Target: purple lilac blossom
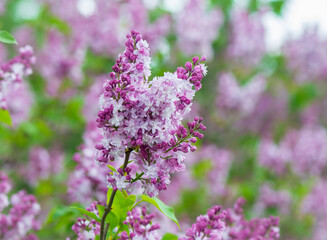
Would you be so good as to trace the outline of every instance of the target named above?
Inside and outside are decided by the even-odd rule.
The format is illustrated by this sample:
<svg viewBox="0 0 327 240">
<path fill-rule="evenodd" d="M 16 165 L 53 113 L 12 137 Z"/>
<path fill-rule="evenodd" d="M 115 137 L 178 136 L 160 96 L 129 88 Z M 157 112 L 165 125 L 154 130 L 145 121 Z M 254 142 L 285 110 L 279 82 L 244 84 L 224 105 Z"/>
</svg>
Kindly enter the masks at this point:
<svg viewBox="0 0 327 240">
<path fill-rule="evenodd" d="M 265 139 L 262 139 L 258 147 L 258 163 L 268 169 L 273 170 L 276 174 L 280 175 L 286 172 L 286 165 L 289 161 L 290 156 L 290 152 L 288 148 L 283 144 L 275 144 L 274 141 L 268 138 L 263 138 Z"/>
<path fill-rule="evenodd" d="M 29 155 L 29 161 L 28 166 L 25 173 L 27 181 L 32 185 L 37 185 L 40 180 L 44 180 L 49 179 L 50 176 L 58 173 L 62 171 L 64 156 L 63 152 L 58 148 L 54 147 L 48 150 L 42 147 L 37 146 L 30 149 Z"/>
<path fill-rule="evenodd" d="M 286 163 L 290 163 L 292 170 L 298 175 L 304 177 L 310 175 L 320 175 L 327 164 L 327 134 L 326 129 L 318 125 L 304 125 L 300 130 L 289 130 L 277 146 L 272 140 L 267 138 L 262 140 L 259 146 L 258 157 L 259 163 L 264 166 L 275 171 L 277 174 L 281 174 L 285 172 Z"/>
<path fill-rule="evenodd" d="M 197 222 L 190 228 L 186 230 L 186 236 L 179 239 L 182 240 L 192 240 L 196 239 L 215 240 L 233 240 L 256 239 L 263 239 L 272 240 L 279 239 L 279 219 L 272 216 L 268 218 L 255 218 L 248 220 L 244 219 L 243 207 L 245 200 L 241 198 L 237 200 L 237 201 L 233 209 L 222 210 L 221 206 L 215 206 L 208 210 L 206 215 L 202 215 L 197 218 Z"/>
<path fill-rule="evenodd" d="M 72 230 L 76 233 L 77 237 L 77 240 L 91 240 L 95 239 L 96 235 L 99 235 L 100 231 L 100 223 L 93 219 L 90 219 L 87 215 L 86 218 L 78 218 L 76 223 L 72 226 Z M 91 204 L 86 210 L 95 214 L 99 217 L 99 213 L 98 210 L 97 205 L 105 205 L 100 202 L 93 201 Z"/>
<path fill-rule="evenodd" d="M 265 53 L 266 49 L 264 36 L 265 32 L 262 20 L 262 17 L 265 11 L 261 11 L 254 13 L 250 14 L 245 10 L 238 10 L 234 12 L 232 17 L 229 43 L 227 50 L 227 54 L 229 58 L 237 62 L 241 63 L 245 65 L 254 66 L 258 64 Z"/>
<path fill-rule="evenodd" d="M 0 172 L 0 239 L 25 240 L 35 240 L 39 239 L 30 231 L 35 231 L 40 228 L 40 224 L 36 218 L 40 211 L 40 205 L 37 203 L 36 198 L 32 195 L 27 194 L 24 190 L 22 190 L 12 195 L 9 200 L 8 194 L 11 188 L 11 186 L 7 177 L 4 173 Z M 9 207 L 9 209 L 4 212 L 3 210 Z"/>
<path fill-rule="evenodd" d="M 313 175 L 320 175 L 327 164 L 327 133 L 325 128 L 321 126 L 313 125 L 315 126 L 307 125 L 296 131 L 291 129 L 284 139 L 286 146 L 291 152 L 291 163 L 293 171 L 300 176 Z"/>
<path fill-rule="evenodd" d="M 248 220 L 245 219 L 243 211 L 243 205 L 245 204 L 245 200 L 243 198 L 239 198 L 235 204 L 233 209 L 227 209 L 225 234 L 223 240 L 232 240 L 255 239 L 263 239 L 272 240 L 279 239 L 280 236 L 279 231 L 279 217 L 270 216 L 269 218 L 255 218 Z"/>
<path fill-rule="evenodd" d="M 225 227 L 225 222 L 224 222 L 227 212 L 223 210 L 222 210 L 221 206 L 214 206 L 208 210 L 206 215 L 201 215 L 197 217 L 196 222 L 195 224 L 192 224 L 191 228 L 187 229 L 185 233 L 185 237 L 182 237 L 178 239 L 180 240 L 192 240 L 196 239 L 211 240 L 223 240 L 224 233 Z"/>
<path fill-rule="evenodd" d="M 90 10 L 86 15 L 81 9 L 79 0 L 72 0 L 68 1 L 64 0 L 48 0 L 52 10 L 54 13 L 69 23 L 72 28 L 73 34 L 72 32 L 73 38 L 91 47 L 92 50 L 98 54 L 114 56 L 120 52 L 121 48 L 120 42 L 124 39 L 125 35 L 132 29 L 136 29 L 143 32 L 145 38 L 149 41 L 151 45 L 158 46 L 161 38 L 168 33 L 170 25 L 170 20 L 168 16 L 162 16 L 151 24 L 148 20 L 148 11 L 142 0 L 129 0 L 125 1 L 107 0 L 103 0 L 93 1 L 94 5 L 91 12 Z M 63 3 L 66 7 L 63 8 Z"/>
<path fill-rule="evenodd" d="M 142 208 L 138 207 L 135 208 L 131 211 L 127 213 L 127 217 L 125 221 L 123 223 L 129 227 L 129 233 L 125 231 L 124 230 L 121 234 L 120 232 L 119 240 L 140 240 L 138 239 L 147 240 L 158 240 L 162 239 L 161 235 L 159 234 L 158 229 L 160 229 L 160 225 L 158 224 L 152 224 L 152 220 L 154 219 L 155 215 L 154 213 L 150 214 L 147 214 L 147 209 L 144 205 Z"/>
<path fill-rule="evenodd" d="M 327 76 L 327 40 L 319 36 L 318 27 L 314 28 L 307 28 L 304 32 L 302 36 L 297 39 L 293 39 L 288 41 L 285 45 L 283 49 L 286 56 L 287 61 L 287 65 L 290 71 L 295 74 L 295 79 L 298 83 L 302 83 L 310 81 L 321 80 L 326 80 Z"/>
<path fill-rule="evenodd" d="M 237 113 L 244 117 L 250 114 L 254 111 L 256 105 L 261 95 L 264 91 L 266 87 L 266 79 L 260 75 L 257 75 L 252 78 L 250 82 L 243 86 L 240 86 L 234 76 L 230 73 L 224 73 L 219 76 L 218 81 L 218 96 L 216 102 L 216 104 L 222 115 L 226 115 L 230 112 Z"/>
<path fill-rule="evenodd" d="M 101 163 L 107 163 L 111 161 L 122 161 L 126 151 L 132 152 L 133 168 L 128 167 L 123 171 L 114 172 L 107 177 L 112 188 L 130 190 L 135 186 L 136 179 L 132 176 L 137 170 L 143 174 L 140 180 L 146 193 L 151 196 L 157 195 L 161 190 L 165 190 L 170 182 L 170 173 L 179 172 L 185 169 L 183 154 L 196 149 L 192 144 L 204 136 L 198 130 L 206 130 L 200 118 L 195 118 L 193 122 L 189 122 L 186 129 L 181 123 L 184 115 L 190 111 L 191 101 L 196 91 L 201 88 L 201 81 L 206 73 L 206 67 L 202 62 L 206 59 L 195 57 L 185 64 L 185 68 L 179 67 L 175 73 L 165 73 L 163 77 L 156 77 L 150 82 L 149 78 L 151 73 L 150 66 L 149 48 L 147 42 L 143 40 L 139 33 L 134 31 L 127 35 L 126 50 L 120 55 L 113 68 L 113 72 L 109 73 L 109 79 L 104 86 L 104 92 L 99 101 L 101 110 L 98 114 L 98 127 L 102 129 L 103 141 L 95 147 L 99 150 L 96 159 Z"/>
<path fill-rule="evenodd" d="M 11 117 L 13 126 L 16 126 L 22 122 L 28 120 L 31 107 L 34 101 L 31 91 L 28 85 L 24 82 L 23 82 L 19 84 L 11 84 L 10 87 L 5 88 L 7 89 L 3 93 L 4 98 L 10 100 L 8 101 L 7 102 L 7 107 Z"/>
<path fill-rule="evenodd" d="M 66 37 L 60 33 L 53 30 L 48 33 L 47 40 L 41 51 L 38 54 L 39 63 L 37 67 L 40 72 L 47 81 L 47 92 L 52 96 L 59 96 L 65 94 L 64 96 L 71 97 L 72 88 L 68 89 L 63 88 L 63 82 L 68 79 L 72 81 L 77 87 L 81 82 L 83 78 L 83 74 L 81 69 L 84 58 L 85 52 L 85 48 L 80 42 L 72 40 L 73 41 L 69 41 Z"/>
<path fill-rule="evenodd" d="M 190 55 L 199 54 L 203 54 L 208 57 L 209 60 L 213 58 L 214 50 L 213 52 L 212 45 L 213 41 L 217 38 L 219 33 L 219 29 L 223 22 L 223 17 L 222 12 L 218 9 L 216 9 L 209 11 L 206 10 L 206 0 L 189 0 L 184 9 L 178 14 L 176 22 L 176 30 L 178 38 L 178 46 L 185 54 Z"/>
<path fill-rule="evenodd" d="M 257 214 L 262 215 L 267 208 L 274 207 L 278 209 L 282 214 L 287 214 L 290 212 L 291 196 L 290 192 L 286 190 L 275 190 L 268 184 L 264 184 L 264 185 L 260 187 L 259 194 L 257 201 L 255 205 L 254 210 Z"/>
<path fill-rule="evenodd" d="M 103 75 L 104 76 L 97 76 L 95 80 L 91 87 L 90 87 L 86 96 L 85 97 L 85 101 L 83 109 L 83 115 L 88 123 L 95 120 L 99 111 L 99 107 L 98 104 L 93 103 L 97 102 L 103 91 L 103 86 L 105 82 L 107 79 L 107 77 Z"/>
<path fill-rule="evenodd" d="M 306 214 L 310 214 L 314 216 L 314 222 L 312 240 L 323 240 L 326 236 L 327 210 L 327 194 L 326 196 L 327 182 L 324 180 L 320 180 L 319 182 L 315 184 L 315 185 L 311 191 L 305 198 L 302 203 L 302 212 Z"/>
<path fill-rule="evenodd" d="M 84 142 L 79 148 L 79 152 L 75 154 L 73 160 L 78 163 L 70 176 L 67 184 L 69 197 L 72 201 L 76 201 L 86 205 L 88 205 L 91 201 L 96 199 L 102 201 L 106 200 L 107 187 L 106 180 L 106 176 L 110 170 L 108 168 L 100 167 L 94 159 L 95 157 L 95 146 L 102 138 L 100 130 L 96 126 L 95 122 L 93 121 L 87 124 L 86 130 L 83 137 Z"/>
<path fill-rule="evenodd" d="M 35 63 L 36 59 L 34 55 L 33 50 L 30 46 L 26 46 L 19 49 L 20 54 L 11 60 L 7 62 L 0 65 L 0 109 L 8 109 L 8 104 L 6 98 L 7 93 L 10 89 L 15 87 L 16 84 L 20 84 L 22 82 L 23 78 L 31 74 L 32 74 L 32 70 L 31 66 Z"/>
</svg>

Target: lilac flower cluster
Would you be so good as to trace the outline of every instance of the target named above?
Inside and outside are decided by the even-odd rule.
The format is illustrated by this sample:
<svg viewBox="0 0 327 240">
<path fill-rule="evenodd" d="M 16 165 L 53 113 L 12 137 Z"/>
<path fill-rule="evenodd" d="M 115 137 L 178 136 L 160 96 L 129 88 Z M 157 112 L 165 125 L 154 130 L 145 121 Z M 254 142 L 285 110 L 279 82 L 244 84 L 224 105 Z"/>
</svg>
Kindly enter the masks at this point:
<svg viewBox="0 0 327 240">
<path fill-rule="evenodd" d="M 130 35 L 127 35 L 126 50 L 120 55 L 109 76 L 109 80 L 104 84 L 104 93 L 100 98 L 100 109 L 97 121 L 98 127 L 102 129 L 103 140 L 95 147 L 99 150 L 96 159 L 101 163 L 108 163 L 108 161 L 121 161 L 125 154 L 132 153 L 131 158 L 136 165 L 122 169 L 109 176 L 108 180 L 113 188 L 129 190 L 136 185 L 136 180 L 140 180 L 143 188 L 148 195 L 153 196 L 157 195 L 160 190 L 164 190 L 169 183 L 170 173 L 179 172 L 185 168 L 183 163 L 184 159 L 183 154 L 196 149 L 192 144 L 204 136 L 198 130 L 206 130 L 201 118 L 195 118 L 193 122 L 189 122 L 186 129 L 181 123 L 184 115 L 190 111 L 191 101 L 196 91 L 201 88 L 201 81 L 206 73 L 206 67 L 202 62 L 206 59 L 195 57 L 185 64 L 185 68 L 181 67 L 174 73 L 165 73 L 163 77 L 157 77 L 149 82 L 150 70 L 150 61 L 148 43 L 144 41 L 139 33 L 132 31 Z M 142 172 L 137 176 L 131 176 L 137 171 Z"/>
<path fill-rule="evenodd" d="M 300 176 L 315 175 L 320 175 L 327 164 L 327 133 L 324 127 L 314 125 L 305 125 L 299 130 L 290 130 L 280 142 L 279 146 L 274 144 L 271 140 L 263 140 L 259 147 L 259 153 L 258 158 L 260 163 L 265 166 L 271 168 L 275 171 L 280 174 L 284 172 L 286 163 L 290 163 L 294 172 Z"/>
<path fill-rule="evenodd" d="M 253 112 L 255 107 L 258 102 L 259 98 L 264 91 L 266 87 L 266 79 L 259 75 L 256 76 L 249 82 L 244 86 L 239 86 L 238 82 L 231 73 L 222 73 L 218 79 L 218 95 L 216 103 L 222 114 L 226 114 L 228 112 L 236 112 L 242 116 L 246 116 Z"/>
<path fill-rule="evenodd" d="M 135 240 L 139 239 L 146 240 L 157 240 L 161 239 L 161 237 L 157 230 L 160 228 L 160 224 L 152 224 L 152 221 L 155 216 L 154 212 L 151 214 L 147 214 L 147 210 L 145 206 L 141 207 L 143 208 L 137 207 L 135 208 L 131 211 L 126 214 L 128 215 L 124 223 L 124 224 L 128 226 L 129 228 L 129 233 L 125 231 L 124 230 L 121 234 L 120 232 L 119 240 Z"/>
<path fill-rule="evenodd" d="M 80 146 L 79 153 L 75 153 L 73 160 L 78 163 L 74 170 L 71 174 L 67 184 L 68 186 L 68 192 L 69 196 L 72 201 L 76 201 L 85 204 L 89 204 L 92 200 L 96 199 L 102 201 L 106 201 L 106 194 L 107 190 L 106 183 L 106 176 L 110 170 L 106 168 L 102 168 L 98 165 L 94 159 L 95 155 L 95 145 L 100 141 L 102 137 L 99 130 L 96 126 L 95 122 L 90 122 L 87 126 L 86 130 L 83 137 L 85 143 Z"/>
<path fill-rule="evenodd" d="M 234 14 L 232 18 L 231 27 L 231 32 L 229 45 L 227 49 L 227 53 L 228 57 L 232 59 L 245 65 L 254 66 L 259 63 L 266 51 L 264 35 L 264 27 L 262 21 L 262 15 L 264 14 L 264 10 L 257 13 L 250 14 L 245 10 L 237 10 Z"/>
<path fill-rule="evenodd" d="M 286 56 L 288 68 L 295 74 L 295 79 L 298 83 L 302 83 L 310 81 L 321 80 L 325 80 L 327 76 L 327 52 L 326 47 L 327 43 L 327 39 L 322 39 L 319 35 L 318 28 L 307 28 L 301 37 L 297 39 L 289 40 L 285 45 L 283 49 Z"/>
<path fill-rule="evenodd" d="M 279 221 L 277 217 L 263 218 L 262 219 L 254 218 L 250 220 L 245 220 L 243 212 L 243 206 L 245 202 L 244 198 L 237 199 L 237 201 L 233 209 L 222 210 L 221 206 L 215 206 L 208 210 L 206 215 L 198 217 L 196 224 L 193 224 L 192 227 L 186 230 L 186 236 L 179 239 L 183 240 L 204 239 L 208 240 L 230 240 L 259 239 L 265 239 L 270 240 L 279 239 Z"/>
<path fill-rule="evenodd" d="M 72 92 L 64 92 L 68 89 L 63 88 L 64 82 L 68 79 L 72 81 L 75 85 L 79 85 L 83 78 L 82 69 L 82 65 L 86 49 L 84 45 L 79 41 L 69 40 L 62 34 L 56 31 L 52 30 L 48 34 L 45 44 L 42 49 L 38 54 L 39 63 L 37 67 L 41 74 L 43 75 L 47 82 L 47 92 L 52 96 L 59 96 L 64 94 L 64 96 L 70 96 Z M 70 91 L 73 89 L 69 89 Z"/>
<path fill-rule="evenodd" d="M 8 109 L 6 98 L 7 90 L 16 87 L 15 85 L 22 82 L 23 78 L 31 74 L 32 70 L 31 66 L 35 63 L 36 59 L 34 55 L 33 50 L 30 46 L 26 46 L 19 49 L 20 54 L 11 60 L 7 62 L 0 65 L 0 108 L 4 109 Z"/>
<path fill-rule="evenodd" d="M 27 194 L 24 190 L 18 192 L 12 195 L 10 199 L 7 196 L 11 188 L 11 186 L 7 177 L 4 173 L 0 172 L 0 239 L 25 240 L 35 240 L 39 239 L 33 234 L 29 232 L 40 229 L 40 224 L 36 218 L 40 211 L 40 206 L 37 202 L 35 196 Z M 10 206 L 10 208 L 4 212 L 5 209 Z"/>
<path fill-rule="evenodd" d="M 235 204 L 233 209 L 228 209 L 226 217 L 226 234 L 224 239 L 228 240 L 259 239 L 263 239 L 272 240 L 279 239 L 280 235 L 279 234 L 279 218 L 271 216 L 268 218 L 255 218 L 248 220 L 244 219 L 243 208 L 244 203 L 245 205 L 245 201 L 243 198 L 239 198 Z"/>
<path fill-rule="evenodd" d="M 265 209 L 270 208 L 268 207 L 273 207 L 277 208 L 280 212 L 284 214 L 288 214 L 290 209 L 291 201 L 291 193 L 286 190 L 275 190 L 268 184 L 264 184 L 260 189 L 258 198 L 254 208 L 255 209 L 254 211 L 258 214 L 263 214 Z"/>
<path fill-rule="evenodd" d="M 155 21 L 150 23 L 148 19 L 148 10 L 142 0 L 131 0 L 123 1 L 109 0 L 87 1 L 91 4 L 87 7 L 79 0 L 72 0 L 68 2 L 65 0 L 47 0 L 53 12 L 68 23 L 71 27 L 72 33 L 72 38 L 86 46 L 89 46 L 95 53 L 114 56 L 121 50 L 121 42 L 126 34 L 132 29 L 137 29 L 143 33 L 145 38 L 154 46 L 158 46 L 162 37 L 168 34 L 171 19 L 167 16 L 162 16 Z M 61 7 L 65 4 L 65 8 Z"/>
<path fill-rule="evenodd" d="M 197 54 L 201 53 L 208 57 L 208 59 L 212 59 L 213 55 L 212 42 L 218 37 L 219 29 L 223 22 L 223 16 L 220 10 L 218 9 L 211 10 L 210 12 L 206 11 L 206 0 L 189 0 L 184 9 L 178 14 L 177 19 L 176 26 L 176 30 L 178 38 L 178 46 L 185 54 L 190 55 Z"/>
<path fill-rule="evenodd" d="M 227 212 L 221 210 L 223 209 L 219 206 L 214 206 L 208 210 L 206 215 L 200 215 L 197 219 L 196 223 L 191 225 L 193 226 L 192 227 L 186 230 L 185 237 L 180 238 L 180 240 L 191 240 L 195 239 L 212 240 L 223 240 L 223 232 L 225 228 L 225 222 L 224 222 Z"/>
<path fill-rule="evenodd" d="M 327 221 L 327 198 L 326 191 L 327 183 L 325 180 L 321 180 L 315 184 L 311 191 L 305 198 L 302 203 L 302 213 L 308 214 L 312 214 L 315 218 L 315 220 L 313 226 L 313 235 L 312 239 L 315 240 L 323 240 L 326 236 L 326 226 L 325 228 Z"/>
<path fill-rule="evenodd" d="M 88 240 L 95 239 L 96 235 L 99 235 L 100 231 L 100 223 L 95 220 L 88 217 L 84 218 L 78 218 L 76 223 L 72 226 L 72 230 L 77 234 L 77 240 Z M 96 202 L 95 200 L 86 210 L 95 214 L 99 217 L 99 211 L 98 213 L 97 205 L 104 205 L 100 202 Z"/>
<path fill-rule="evenodd" d="M 53 148 L 49 150 L 41 147 L 32 147 L 29 153 L 29 161 L 27 170 L 24 173 L 28 182 L 33 185 L 36 185 L 41 179 L 43 180 L 47 179 L 52 175 L 59 173 L 62 169 L 63 159 L 64 161 L 64 156 L 62 152 L 57 148 Z"/>
</svg>

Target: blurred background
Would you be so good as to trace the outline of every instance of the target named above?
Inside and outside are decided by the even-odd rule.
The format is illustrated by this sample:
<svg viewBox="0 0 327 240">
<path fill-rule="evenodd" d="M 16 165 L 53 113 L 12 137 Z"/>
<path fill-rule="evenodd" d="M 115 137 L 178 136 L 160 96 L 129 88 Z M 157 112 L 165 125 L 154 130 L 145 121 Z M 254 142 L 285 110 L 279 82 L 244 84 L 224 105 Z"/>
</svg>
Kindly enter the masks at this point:
<svg viewBox="0 0 327 240">
<path fill-rule="evenodd" d="M 202 116 L 207 127 L 204 138 L 198 146 L 198 152 L 188 154 L 186 159 L 187 171 L 174 176 L 169 188 L 160 194 L 160 199 L 173 206 L 183 229 L 215 203 L 230 208 L 240 196 L 246 198 L 245 213 L 247 218 L 272 216 L 280 216 L 281 239 L 327 240 L 327 131 L 327 29 L 326 0 L 145 0 L 0 0 L 0 30 L 6 30 L 16 38 L 18 45 L 0 44 L 0 63 L 3 64 L 19 54 L 19 48 L 30 44 L 37 59 L 32 66 L 33 73 L 26 77 L 19 86 L 3 88 L 12 124 L 0 123 L 0 170 L 9 177 L 12 187 L 9 195 L 22 190 L 34 195 L 41 208 L 37 216 L 38 226 L 25 230 L 34 232 L 40 239 L 75 238 L 71 228 L 79 214 L 70 208 L 70 204 L 87 206 L 94 200 L 106 200 L 106 171 L 99 169 L 94 160 L 94 148 L 99 133 L 95 125 L 98 109 L 98 98 L 102 92 L 102 86 L 118 55 L 124 49 L 125 35 L 133 29 L 140 32 L 150 45 L 152 76 L 159 76 L 168 71 L 173 72 L 194 56 L 206 55 L 208 71 L 188 117 Z M 164 228 L 178 231 L 172 224 L 163 219 L 158 219 Z M 5 208 L 1 214 L 9 213 Z"/>
</svg>

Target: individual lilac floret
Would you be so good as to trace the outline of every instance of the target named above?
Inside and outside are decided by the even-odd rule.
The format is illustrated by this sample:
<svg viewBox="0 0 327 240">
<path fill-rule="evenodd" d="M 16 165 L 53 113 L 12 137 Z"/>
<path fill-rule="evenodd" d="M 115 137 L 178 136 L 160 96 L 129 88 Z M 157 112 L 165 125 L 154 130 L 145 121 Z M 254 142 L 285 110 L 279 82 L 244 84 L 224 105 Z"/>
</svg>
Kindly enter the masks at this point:
<svg viewBox="0 0 327 240">
<path fill-rule="evenodd" d="M 221 206 L 214 206 L 208 210 L 206 215 L 202 215 L 198 216 L 195 224 L 192 224 L 192 227 L 186 230 L 185 234 L 186 236 L 179 239 L 182 240 L 192 240 L 196 239 L 211 240 L 223 240 L 225 225 L 225 221 L 226 213 L 227 212 L 222 210 Z"/>
<path fill-rule="evenodd" d="M 250 82 L 243 86 L 240 86 L 237 81 L 231 73 L 223 73 L 218 79 L 218 90 L 217 88 L 218 96 L 216 102 L 217 105 L 222 114 L 226 115 L 228 112 L 237 113 L 242 116 L 247 116 L 253 111 L 255 107 L 258 102 L 259 98 L 264 91 L 266 87 L 266 79 L 259 75 L 255 76 Z"/>
<path fill-rule="evenodd" d="M 288 68 L 294 73 L 295 79 L 298 83 L 302 83 L 310 81 L 325 80 L 327 76 L 327 39 L 323 39 L 319 36 L 319 32 L 317 27 L 313 28 L 309 28 L 305 29 L 303 35 L 296 39 L 289 40 L 284 46 L 283 50 L 286 56 Z"/>
<path fill-rule="evenodd" d="M 36 218 L 40 211 L 40 206 L 37 202 L 35 196 L 27 194 L 24 190 L 17 192 L 11 196 L 10 201 L 7 195 L 11 187 L 9 183 L 8 178 L 0 171 L 0 239 L 35 240 L 39 239 L 35 235 L 29 232 L 33 231 L 40 229 L 40 224 Z M 10 208 L 4 212 L 3 210 L 8 207 Z"/>
<path fill-rule="evenodd" d="M 72 226 L 72 230 L 77 234 L 77 240 L 91 240 L 95 239 L 96 235 L 100 235 L 100 223 L 95 220 L 90 218 L 87 215 L 86 218 L 78 218 L 76 223 Z M 105 205 L 100 202 L 95 201 L 86 210 L 95 214 L 99 217 L 99 213 L 97 207 L 97 205 Z"/>
<path fill-rule="evenodd" d="M 152 224 L 152 221 L 155 216 L 154 212 L 151 214 L 147 214 L 147 209 L 143 206 L 142 208 L 138 207 L 135 208 L 131 211 L 126 214 L 128 215 L 124 223 L 124 224 L 128 226 L 129 230 L 129 233 L 125 231 L 124 230 L 121 234 L 120 232 L 119 240 L 136 240 L 140 239 L 145 240 L 158 240 L 162 238 L 158 232 L 157 230 L 161 228 L 159 224 Z"/>
<path fill-rule="evenodd" d="M 206 0 L 189 0 L 185 7 L 178 15 L 176 26 L 179 47 L 182 51 L 188 55 L 198 54 L 201 53 L 205 55 L 211 60 L 214 52 L 212 48 L 212 43 L 216 37 L 217 38 L 219 33 L 219 29 L 223 22 L 223 16 L 220 10 L 216 9 L 210 11 L 206 11 Z"/>
<path fill-rule="evenodd" d="M 62 169 L 63 162 L 64 158 L 64 154 L 57 148 L 53 148 L 49 150 L 41 147 L 32 147 L 29 153 L 29 161 L 27 169 L 24 174 L 26 174 L 26 178 L 29 183 L 33 185 L 37 185 L 40 180 L 46 180 L 52 175 L 59 173 Z"/>
<path fill-rule="evenodd" d="M 11 60 L 7 62 L 0 65 L 0 109 L 8 109 L 6 98 L 7 92 L 17 84 L 21 83 L 24 77 L 28 76 L 28 75 L 32 74 L 32 70 L 31 66 L 35 63 L 36 59 L 34 55 L 33 50 L 30 46 L 26 46 L 19 49 L 20 54 Z"/>
<path fill-rule="evenodd" d="M 166 189 L 170 181 L 170 173 L 182 171 L 185 167 L 183 163 L 184 159 L 183 154 L 196 149 L 192 144 L 204 136 L 198 130 L 206 130 L 201 118 L 195 118 L 193 122 L 188 123 L 186 129 L 181 123 L 185 114 L 190 111 L 191 102 L 195 93 L 202 86 L 201 82 L 206 72 L 206 67 L 202 62 L 206 59 L 194 57 L 191 62 L 185 63 L 185 68 L 181 67 L 174 73 L 165 73 L 163 77 L 156 77 L 149 83 L 150 66 L 149 48 L 147 42 L 143 40 L 139 33 L 132 31 L 131 35 L 127 35 L 126 50 L 120 55 L 109 76 L 109 80 L 104 84 L 104 93 L 100 98 L 100 109 L 97 121 L 98 127 L 102 129 L 103 141 L 95 147 L 99 150 L 96 158 L 101 163 L 107 163 L 111 161 L 121 161 L 124 156 L 132 152 L 131 158 L 140 172 L 137 177 L 129 166 L 114 173 L 107 178 L 112 188 L 125 189 L 132 188 L 136 180 L 140 180 L 146 193 L 153 197 L 160 191 Z"/>
<path fill-rule="evenodd" d="M 87 205 L 91 202 L 96 199 L 101 201 L 105 201 L 107 196 L 107 191 L 106 176 L 110 169 L 99 166 L 94 159 L 96 150 L 95 146 L 102 138 L 100 131 L 96 126 L 95 122 L 93 121 L 87 124 L 86 130 L 83 137 L 84 142 L 79 148 L 79 152 L 75 154 L 73 160 L 78 163 L 70 176 L 67 184 L 69 197 L 71 201 L 76 201 Z"/>
<path fill-rule="evenodd" d="M 256 13 L 249 14 L 246 10 L 237 10 L 231 18 L 232 20 L 231 24 L 230 41 L 227 50 L 227 55 L 232 59 L 245 65 L 254 66 L 259 63 L 264 54 L 266 49 L 265 45 L 264 32 L 264 28 L 262 18 L 264 11 L 260 11 Z"/>
</svg>

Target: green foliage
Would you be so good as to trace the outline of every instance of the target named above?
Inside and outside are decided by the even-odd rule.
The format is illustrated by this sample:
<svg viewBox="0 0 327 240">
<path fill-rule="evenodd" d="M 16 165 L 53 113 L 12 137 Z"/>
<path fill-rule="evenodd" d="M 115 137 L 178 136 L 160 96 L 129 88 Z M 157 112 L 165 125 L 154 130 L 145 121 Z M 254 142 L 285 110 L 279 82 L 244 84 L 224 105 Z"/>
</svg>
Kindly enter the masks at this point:
<svg viewBox="0 0 327 240">
<path fill-rule="evenodd" d="M 101 220 L 95 213 L 87 211 L 87 210 L 77 207 L 74 206 L 71 208 L 76 209 L 82 213 L 83 214 L 84 214 L 92 219 L 93 219 L 99 222 L 100 224 Z"/>
<path fill-rule="evenodd" d="M 0 122 L 4 123 L 8 125 L 12 126 L 12 122 L 9 111 L 7 110 L 5 110 L 0 108 Z"/>
<path fill-rule="evenodd" d="M 316 84 L 308 83 L 301 86 L 296 87 L 294 90 L 294 92 L 291 96 L 290 103 L 290 107 L 291 111 L 298 111 L 309 105 L 318 95 L 318 92 Z"/>
<path fill-rule="evenodd" d="M 17 44 L 17 42 L 15 38 L 8 32 L 4 30 L 1 30 L 0 33 L 0 42 L 10 44 Z"/>
<path fill-rule="evenodd" d="M 180 227 L 179 223 L 176 217 L 175 216 L 173 208 L 168 206 L 159 199 L 154 197 L 155 198 L 151 198 L 146 195 L 142 195 L 142 201 L 147 202 L 151 204 L 161 211 L 162 213 L 170 219 L 174 221 L 178 226 L 179 227 Z"/>
<path fill-rule="evenodd" d="M 178 236 L 175 235 L 170 233 L 166 233 L 163 237 L 162 240 L 178 240 Z"/>
</svg>

